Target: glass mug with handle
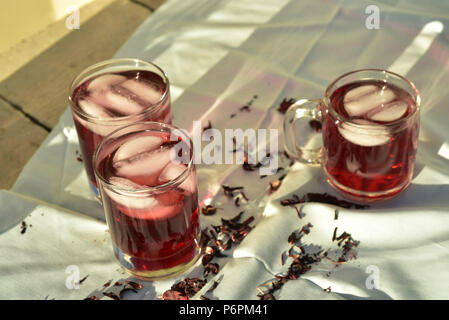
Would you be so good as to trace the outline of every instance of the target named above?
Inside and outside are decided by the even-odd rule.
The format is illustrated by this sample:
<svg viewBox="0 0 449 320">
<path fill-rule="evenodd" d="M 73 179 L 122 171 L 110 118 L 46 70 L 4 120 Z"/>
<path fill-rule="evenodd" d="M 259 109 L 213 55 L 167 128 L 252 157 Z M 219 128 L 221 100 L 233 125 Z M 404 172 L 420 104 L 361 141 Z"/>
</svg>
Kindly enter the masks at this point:
<svg viewBox="0 0 449 320">
<path fill-rule="evenodd" d="M 362 203 L 388 199 L 398 194 L 409 186 L 413 175 L 418 144 L 419 124 L 420 94 L 414 84 L 402 76 L 386 70 L 374 69 L 364 69 L 347 73 L 334 80 L 327 88 L 322 99 L 316 100 L 299 100 L 287 109 L 284 121 L 284 141 L 286 152 L 300 162 L 311 164 L 320 164 L 330 185 L 348 199 Z M 305 122 L 310 123 L 309 128 L 318 128 L 313 124 L 317 121 L 321 123 L 322 145 L 318 146 L 315 139 L 307 134 Z"/>
</svg>

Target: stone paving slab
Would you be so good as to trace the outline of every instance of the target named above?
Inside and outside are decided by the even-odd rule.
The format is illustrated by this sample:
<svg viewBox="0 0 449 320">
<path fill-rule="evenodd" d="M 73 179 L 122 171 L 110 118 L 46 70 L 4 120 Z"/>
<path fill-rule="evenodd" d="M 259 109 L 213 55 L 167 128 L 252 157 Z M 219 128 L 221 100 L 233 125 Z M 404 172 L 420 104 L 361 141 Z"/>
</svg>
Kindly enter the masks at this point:
<svg viewBox="0 0 449 320">
<path fill-rule="evenodd" d="M 59 32 L 64 36 L 43 52 L 31 60 L 7 78 L 0 82 L 0 188 L 6 189 L 10 188 L 26 163 L 45 138 L 50 130 L 56 125 L 60 117 L 68 105 L 67 99 L 69 87 L 72 79 L 85 68 L 99 61 L 111 58 L 136 29 L 163 1 L 159 0 L 114 0 L 85 22 L 81 16 L 80 29 L 67 32 Z M 65 27 L 65 23 L 57 23 L 53 27 Z"/>
<path fill-rule="evenodd" d="M 44 140 L 48 133 L 45 129 L 35 124 L 21 112 L 15 109 L 11 105 L 0 99 L 0 141 L 1 145 L 0 150 L 0 188 L 7 188 L 11 187 L 24 166 L 43 140 Z"/>
</svg>

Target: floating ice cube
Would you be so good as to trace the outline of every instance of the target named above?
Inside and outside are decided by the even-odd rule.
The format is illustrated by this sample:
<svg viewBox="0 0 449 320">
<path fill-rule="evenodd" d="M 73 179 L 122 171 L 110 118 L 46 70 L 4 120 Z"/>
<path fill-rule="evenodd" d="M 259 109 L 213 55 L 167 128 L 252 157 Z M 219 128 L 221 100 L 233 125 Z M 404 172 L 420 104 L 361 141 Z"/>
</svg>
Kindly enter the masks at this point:
<svg viewBox="0 0 449 320">
<path fill-rule="evenodd" d="M 110 183 L 121 188 L 135 190 L 140 190 L 148 188 L 147 186 L 144 186 L 136 183 L 128 179 L 116 176 L 113 176 L 108 179 L 109 183 Z"/>
<path fill-rule="evenodd" d="M 361 98 L 361 97 L 366 95 L 369 93 L 376 91 L 378 87 L 374 85 L 362 85 L 364 86 L 360 86 L 348 91 L 345 95 L 344 98 L 344 103 L 345 103 Z"/>
<path fill-rule="evenodd" d="M 103 107 L 93 101 L 89 99 L 83 99 L 78 101 L 78 104 L 82 110 L 83 111 L 87 114 L 93 117 L 98 118 L 110 118 L 114 116 Z"/>
<path fill-rule="evenodd" d="M 103 137 L 107 135 L 118 128 L 117 126 L 103 125 L 96 123 L 90 122 L 85 120 L 81 117 L 79 117 L 76 113 L 72 113 L 74 117 L 80 124 L 99 136 L 103 136 Z"/>
<path fill-rule="evenodd" d="M 344 104 L 345 109 L 350 117 L 356 117 L 361 116 L 365 114 L 371 110 L 375 108 L 391 101 L 395 99 L 395 93 L 391 90 L 387 88 L 382 88 L 368 93 L 359 97 L 359 98 L 354 100 L 350 100 Z"/>
<path fill-rule="evenodd" d="M 123 160 L 118 161 L 113 163 L 113 167 L 117 175 L 131 180 L 139 184 L 150 186 L 155 186 L 159 184 L 158 179 L 160 173 L 167 165 L 170 161 L 171 149 L 162 149 L 160 150 L 141 153 L 133 157 Z"/>
<path fill-rule="evenodd" d="M 377 121 L 390 122 L 400 119 L 407 111 L 408 107 L 406 103 L 402 101 L 397 101 L 384 105 L 383 107 L 379 107 L 372 110 L 367 114 L 367 118 L 371 120 Z"/>
<path fill-rule="evenodd" d="M 118 192 L 113 191 L 105 186 L 104 190 L 109 197 L 119 205 L 121 206 L 121 211 L 125 211 L 127 208 L 143 210 L 143 209 L 147 210 L 155 207 L 158 205 L 158 201 L 153 197 L 148 196 L 134 197 L 130 195 L 126 194 L 122 194 Z M 109 182 L 115 186 L 126 189 L 131 190 L 142 190 L 148 187 L 137 184 L 131 180 L 120 177 L 110 177 Z"/>
<path fill-rule="evenodd" d="M 104 101 L 104 106 L 111 110 L 124 116 L 139 113 L 143 111 L 145 107 L 137 102 L 126 90 L 115 89 L 102 92 L 97 96 L 92 96 L 93 99 L 100 99 L 100 101 Z"/>
<path fill-rule="evenodd" d="M 89 83 L 88 88 L 89 91 L 93 92 L 95 91 L 106 90 L 113 86 L 121 83 L 127 80 L 125 79 L 128 79 L 124 76 L 119 75 L 115 74 L 106 74 L 98 77 L 94 79 Z"/>
<path fill-rule="evenodd" d="M 129 79 L 120 85 L 133 93 L 141 99 L 152 105 L 158 103 L 161 99 L 163 94 L 152 86 L 142 81 L 137 80 L 133 79 Z"/>
<path fill-rule="evenodd" d="M 175 179 L 181 175 L 187 170 L 186 166 L 182 164 L 178 164 L 170 163 L 162 172 L 159 177 L 160 183 L 166 183 Z M 190 173 L 186 179 L 178 186 L 189 193 L 193 193 L 197 190 L 195 174 Z"/>
<path fill-rule="evenodd" d="M 177 214 L 181 210 L 182 201 L 176 201 L 177 199 L 166 199 L 167 197 L 174 198 L 165 194 L 158 195 L 142 194 L 117 193 L 107 188 L 103 188 L 109 197 L 113 200 L 120 211 L 129 216 L 139 219 L 167 219 Z M 130 180 L 120 177 L 110 177 L 109 182 L 114 185 L 125 189 L 138 190 L 146 189 L 148 187 L 137 184 Z"/>
<path fill-rule="evenodd" d="M 142 153 L 152 151 L 159 147 L 163 143 L 163 139 L 159 136 L 149 135 L 141 135 L 143 136 L 136 137 L 127 141 L 119 147 L 113 158 L 113 163 L 130 158 Z"/>
<path fill-rule="evenodd" d="M 127 210 L 125 213 L 130 216 L 141 219 L 151 220 L 168 219 L 174 216 L 180 212 L 182 208 L 182 202 L 174 205 L 167 206 L 162 204 L 163 203 L 158 202 L 158 204 L 150 209 L 145 208 L 141 209 L 133 210 Z"/>
<path fill-rule="evenodd" d="M 367 120 L 356 119 L 352 121 L 356 123 L 361 126 L 352 125 L 354 124 L 343 123 L 338 129 L 339 132 L 345 139 L 354 144 L 366 147 L 370 147 L 377 146 L 385 144 L 389 142 L 391 138 L 388 130 L 386 127 Z"/>
</svg>

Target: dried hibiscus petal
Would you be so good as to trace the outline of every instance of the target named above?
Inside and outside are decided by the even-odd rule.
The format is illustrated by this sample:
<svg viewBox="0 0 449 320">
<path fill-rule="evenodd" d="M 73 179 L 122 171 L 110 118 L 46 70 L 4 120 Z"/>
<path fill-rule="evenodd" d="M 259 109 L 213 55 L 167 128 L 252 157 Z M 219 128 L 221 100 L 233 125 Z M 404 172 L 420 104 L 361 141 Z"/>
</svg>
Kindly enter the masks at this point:
<svg viewBox="0 0 449 320">
<path fill-rule="evenodd" d="M 189 298 L 180 292 L 175 290 L 168 290 L 163 293 L 162 298 L 164 300 L 189 300 Z"/>
<path fill-rule="evenodd" d="M 288 99 L 284 98 L 282 102 L 280 104 L 277 110 L 278 111 L 283 114 L 285 114 L 289 107 L 296 102 L 296 100 L 292 98 Z"/>
<path fill-rule="evenodd" d="M 209 263 L 205 266 L 203 274 L 205 278 L 206 277 L 210 274 L 217 274 L 219 271 L 219 265 L 216 263 Z"/>
<path fill-rule="evenodd" d="M 108 297 L 114 300 L 120 300 L 120 297 L 116 294 L 112 292 L 103 292 L 103 295 Z"/>
<path fill-rule="evenodd" d="M 203 207 L 201 210 L 202 214 L 208 216 L 212 215 L 216 213 L 217 209 L 215 206 L 211 205 L 206 205 L 206 207 Z"/>
</svg>

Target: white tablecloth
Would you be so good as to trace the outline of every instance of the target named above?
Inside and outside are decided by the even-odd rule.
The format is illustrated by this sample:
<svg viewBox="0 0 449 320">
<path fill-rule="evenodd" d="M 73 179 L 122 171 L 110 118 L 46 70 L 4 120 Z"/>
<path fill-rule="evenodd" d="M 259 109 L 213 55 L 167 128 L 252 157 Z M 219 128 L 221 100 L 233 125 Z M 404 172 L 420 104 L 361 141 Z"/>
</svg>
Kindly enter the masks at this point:
<svg viewBox="0 0 449 320">
<path fill-rule="evenodd" d="M 172 104 L 175 125 L 189 130 L 193 120 L 211 121 L 214 128 L 279 128 L 282 118 L 275 110 L 284 98 L 319 98 L 327 85 L 340 74 L 360 68 L 385 68 L 400 72 L 415 83 L 422 95 L 420 144 L 414 178 L 407 191 L 393 200 L 364 210 L 339 209 L 339 220 L 334 220 L 335 206 L 309 202 L 301 208 L 304 218 L 299 221 L 295 209 L 280 206 L 279 201 L 293 194 L 302 195 L 308 192 L 332 192 L 319 169 L 296 164 L 290 169 L 280 189 L 267 198 L 263 196 L 272 177 L 261 179 L 254 173 L 244 172 L 240 166 L 198 165 L 201 200 L 212 194 L 211 202 L 222 207 L 215 216 L 201 218 L 202 227 L 218 223 L 220 218 L 234 216 L 240 209 L 256 217 L 254 228 L 240 245 L 233 250 L 230 259 L 220 259 L 221 270 L 214 279 L 222 279 L 213 296 L 222 299 L 257 299 L 257 287 L 288 267 L 281 264 L 280 253 L 289 248 L 287 237 L 310 221 L 314 226 L 303 242 L 331 248 L 332 230 L 347 231 L 359 242 L 356 259 L 335 269 L 331 262 L 320 262 L 298 280 L 289 282 L 274 295 L 279 299 L 449 299 L 449 133 L 447 108 L 449 75 L 449 4 L 443 1 L 385 0 L 373 2 L 379 10 L 379 28 L 370 29 L 366 19 L 373 17 L 372 1 L 303 0 L 170 0 L 152 14 L 118 52 L 115 57 L 135 57 L 153 61 L 165 70 L 171 82 Z M 101 208 L 90 192 L 82 163 L 77 161 L 78 141 L 71 116 L 68 110 L 26 166 L 12 189 L 0 191 L 0 299 L 81 299 L 93 294 L 100 296 L 105 283 L 127 278 L 113 258 L 111 243 Z M 126 299 L 155 299 L 180 278 L 202 275 L 199 263 L 192 271 L 175 279 L 147 283 L 139 293 L 128 293 Z M 240 208 L 224 197 L 218 186 L 222 184 L 243 185 L 251 203 Z M 251 113 L 237 111 L 255 96 Z M 28 227 L 21 233 L 23 219 Z M 228 115 L 238 113 L 232 120 Z M 80 285 L 75 284 L 87 275 Z"/>
</svg>

